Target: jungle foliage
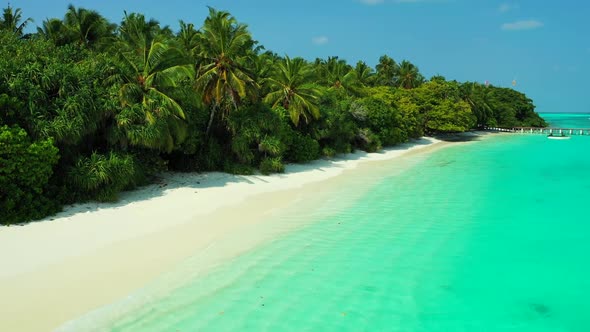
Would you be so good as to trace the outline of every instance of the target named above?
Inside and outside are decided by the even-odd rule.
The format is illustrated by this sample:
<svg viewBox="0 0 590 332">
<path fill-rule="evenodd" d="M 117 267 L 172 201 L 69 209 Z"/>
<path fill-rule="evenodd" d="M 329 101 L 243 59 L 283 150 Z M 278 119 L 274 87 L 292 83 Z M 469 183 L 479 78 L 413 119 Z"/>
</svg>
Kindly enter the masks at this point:
<svg viewBox="0 0 590 332">
<path fill-rule="evenodd" d="M 461 132 L 484 126 L 545 126 L 544 121 L 535 113 L 532 101 L 516 90 L 466 82 L 447 81 L 440 76 L 427 81 L 416 66 L 407 60 L 399 62 L 384 54 L 374 68 L 361 61 L 353 66 L 337 56 L 311 61 L 298 57 L 280 56 L 264 49 L 252 36 L 247 27 L 228 12 L 211 9 L 201 28 L 182 20 L 177 31 L 139 13 L 127 13 L 119 24 L 110 22 L 98 12 L 70 5 L 62 18 L 50 18 L 40 24 L 36 33 L 25 34 L 25 27 L 32 21 L 23 17 L 20 9 L 5 8 L 0 23 L 0 223 L 7 224 L 41 218 L 57 211 L 64 204 L 89 200 L 114 201 L 120 191 L 148 183 L 160 172 L 168 170 L 197 172 L 218 170 L 243 174 L 284 172 L 285 163 L 299 163 L 360 149 L 372 152 L 422 136 L 450 132 Z"/>
</svg>

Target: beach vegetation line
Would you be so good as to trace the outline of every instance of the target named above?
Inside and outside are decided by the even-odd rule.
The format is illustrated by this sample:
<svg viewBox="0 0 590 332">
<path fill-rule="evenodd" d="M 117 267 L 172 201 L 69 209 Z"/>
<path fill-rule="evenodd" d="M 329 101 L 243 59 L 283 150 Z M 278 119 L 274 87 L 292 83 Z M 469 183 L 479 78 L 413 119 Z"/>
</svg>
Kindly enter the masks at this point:
<svg viewBox="0 0 590 332">
<path fill-rule="evenodd" d="M 123 21 L 116 25 L 96 11 L 70 5 L 62 18 L 51 18 L 42 22 L 35 33 L 25 33 L 30 20 L 24 17 L 22 11 L 8 6 L 0 19 L 0 224 L 9 224 L 42 218 L 60 210 L 63 205 L 92 200 L 115 201 L 121 191 L 150 183 L 158 173 L 165 171 L 201 172 L 218 171 L 241 174 L 283 172 L 285 163 L 300 163 L 361 149 L 370 153 L 426 135 L 466 131 L 480 127 L 529 127 L 546 125 L 536 112 L 532 101 L 523 94 L 510 88 L 477 83 L 452 81 L 438 75 L 427 80 L 416 65 L 407 60 L 398 62 L 387 54 L 379 58 L 375 68 L 362 61 L 352 64 L 337 56 L 313 59 L 280 55 L 264 48 L 251 34 L 248 27 L 228 12 L 209 8 L 208 16 L 201 25 L 180 21 L 178 27 L 163 26 L 156 20 L 137 13 L 124 13 Z"/>
</svg>

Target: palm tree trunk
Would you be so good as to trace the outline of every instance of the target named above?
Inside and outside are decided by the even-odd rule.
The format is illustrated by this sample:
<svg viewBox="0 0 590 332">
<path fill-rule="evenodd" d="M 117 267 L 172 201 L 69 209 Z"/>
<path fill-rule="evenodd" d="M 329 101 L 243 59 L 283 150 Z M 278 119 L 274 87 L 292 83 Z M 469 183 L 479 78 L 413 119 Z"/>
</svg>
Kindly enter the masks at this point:
<svg viewBox="0 0 590 332">
<path fill-rule="evenodd" d="M 209 135 L 213 121 L 217 109 L 217 105 L 218 104 L 214 103 L 211 109 L 210 116 L 206 130 L 206 137 L 209 137 Z"/>
</svg>

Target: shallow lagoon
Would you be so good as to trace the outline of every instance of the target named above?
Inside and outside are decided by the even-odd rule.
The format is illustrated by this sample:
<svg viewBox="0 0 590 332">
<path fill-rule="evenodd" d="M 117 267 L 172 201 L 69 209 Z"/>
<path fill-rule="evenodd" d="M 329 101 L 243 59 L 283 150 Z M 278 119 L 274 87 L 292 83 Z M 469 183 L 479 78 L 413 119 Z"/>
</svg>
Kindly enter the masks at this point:
<svg viewBox="0 0 590 332">
<path fill-rule="evenodd" d="M 101 321 L 99 330 L 114 331 L 516 331 L 586 331 L 590 329 L 590 303 L 586 300 L 590 290 L 590 268 L 586 262 L 590 247 L 588 204 L 590 196 L 590 137 L 574 137 L 566 141 L 551 141 L 541 135 L 496 135 L 481 141 L 450 147 L 430 154 L 409 157 L 414 165 L 400 173 L 395 161 L 379 164 L 380 172 L 391 167 L 392 172 L 378 181 L 363 181 L 361 171 L 358 178 L 345 181 L 336 196 L 326 202 L 322 209 L 336 209 L 328 215 L 303 209 L 297 214 L 277 220 L 279 224 L 306 217 L 305 225 L 214 269 L 209 273 L 189 280 L 166 296 L 156 296 L 116 321 Z M 587 117 L 548 116 L 552 125 L 584 127 Z M 201 261 L 196 257 L 184 265 L 185 272 Z M 124 309 L 125 301 L 105 311 Z"/>
</svg>

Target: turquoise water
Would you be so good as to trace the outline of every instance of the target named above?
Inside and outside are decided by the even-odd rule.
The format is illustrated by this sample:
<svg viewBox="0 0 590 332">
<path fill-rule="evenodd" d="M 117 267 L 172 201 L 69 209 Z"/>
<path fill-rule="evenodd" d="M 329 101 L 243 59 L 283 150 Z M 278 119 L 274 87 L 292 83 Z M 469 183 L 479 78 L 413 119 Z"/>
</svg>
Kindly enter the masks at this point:
<svg viewBox="0 0 590 332">
<path fill-rule="evenodd" d="M 541 114 L 549 123 L 551 127 L 570 128 L 590 128 L 590 114 L 586 113 L 545 113 Z"/>
<path fill-rule="evenodd" d="M 108 331 L 590 331 L 590 266 L 587 258 L 590 251 L 590 216 L 588 207 L 590 195 L 590 137 L 574 137 L 566 141 L 547 140 L 543 135 L 495 135 L 484 140 L 443 149 L 427 156 L 414 156 L 416 165 L 400 174 L 385 177 L 346 208 L 328 217 L 321 218 L 214 269 L 209 274 L 193 279 L 166 296 L 155 298 L 122 318 L 102 326 Z M 547 115 L 548 121 L 585 126 L 572 117 Z M 348 184 L 337 192 L 344 198 L 356 189 Z M 396 167 L 394 162 L 379 164 L 381 170 Z M 303 210 L 300 217 L 310 217 Z"/>
</svg>

